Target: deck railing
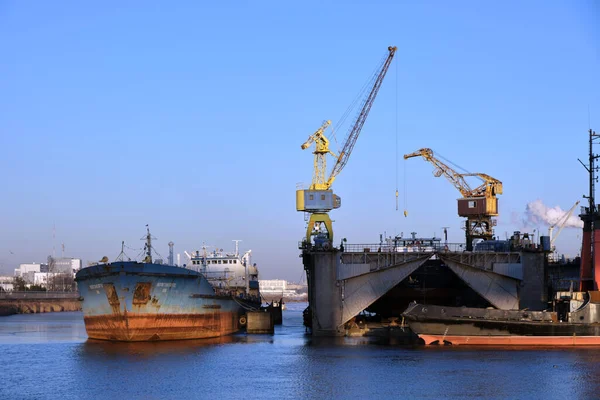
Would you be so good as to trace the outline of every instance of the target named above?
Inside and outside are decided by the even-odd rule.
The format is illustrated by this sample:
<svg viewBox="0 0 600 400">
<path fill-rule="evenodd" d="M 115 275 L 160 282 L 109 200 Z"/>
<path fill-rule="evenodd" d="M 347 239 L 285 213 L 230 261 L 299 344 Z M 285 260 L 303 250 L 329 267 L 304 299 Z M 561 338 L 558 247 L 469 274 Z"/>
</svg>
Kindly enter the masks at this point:
<svg viewBox="0 0 600 400">
<path fill-rule="evenodd" d="M 418 252 L 423 253 L 432 252 L 466 252 L 466 244 L 462 243 L 439 243 L 426 240 L 422 242 L 407 244 L 398 243 L 397 245 L 391 244 L 355 244 L 343 243 L 343 252 L 357 252 L 361 253 L 366 252 L 373 253 L 380 252 L 391 253 L 389 252 L 402 253 Z M 492 243 L 489 245 L 476 244 L 473 253 L 506 253 L 519 250 L 511 250 L 508 244 L 498 244 Z M 317 246 L 308 244 L 305 240 L 298 242 L 298 249 L 321 251 L 327 251 L 333 248 L 327 244 Z M 338 250 L 342 250 L 342 245 L 332 247 Z"/>
<path fill-rule="evenodd" d="M 367 252 L 371 253 L 382 252 L 390 253 L 391 252 L 399 253 L 422 252 L 440 252 L 444 251 L 453 252 L 462 252 L 466 250 L 465 244 L 459 243 L 450 243 L 446 244 L 440 243 L 422 243 L 407 245 L 381 244 L 349 244 L 343 243 L 343 252 Z M 328 250 L 331 248 L 324 246 L 307 246 L 306 241 L 301 241 L 297 244 L 300 249 L 324 250 Z M 342 246 L 336 246 L 336 250 L 342 250 Z"/>
<path fill-rule="evenodd" d="M 441 244 L 437 243 L 426 243 L 422 244 L 412 244 L 407 246 L 382 244 L 344 244 L 343 248 L 344 252 L 383 252 L 388 253 L 392 252 L 399 253 L 422 252 L 432 252 L 448 251 L 452 252 L 463 251 L 465 250 L 465 245 L 456 243 Z"/>
</svg>

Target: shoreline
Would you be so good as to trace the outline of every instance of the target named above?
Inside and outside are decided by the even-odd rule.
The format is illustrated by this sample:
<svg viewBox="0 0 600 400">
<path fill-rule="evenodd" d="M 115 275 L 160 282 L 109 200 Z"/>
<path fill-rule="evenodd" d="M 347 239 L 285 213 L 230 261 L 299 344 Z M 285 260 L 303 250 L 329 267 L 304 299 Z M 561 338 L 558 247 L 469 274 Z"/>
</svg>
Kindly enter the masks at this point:
<svg viewBox="0 0 600 400">
<path fill-rule="evenodd" d="M 308 295 L 300 295 L 292 297 L 287 296 L 275 295 L 271 294 L 265 295 L 261 293 L 261 296 L 264 301 L 270 303 L 274 301 L 277 301 L 275 302 L 282 300 L 284 304 L 285 303 L 297 303 L 308 302 Z"/>
<path fill-rule="evenodd" d="M 81 303 L 78 293 L 51 293 L 53 292 L 45 293 L 12 292 L 9 294 L 4 294 L 0 300 L 0 316 L 8 316 L 18 314 L 40 313 L 74 311 L 81 311 Z"/>
</svg>

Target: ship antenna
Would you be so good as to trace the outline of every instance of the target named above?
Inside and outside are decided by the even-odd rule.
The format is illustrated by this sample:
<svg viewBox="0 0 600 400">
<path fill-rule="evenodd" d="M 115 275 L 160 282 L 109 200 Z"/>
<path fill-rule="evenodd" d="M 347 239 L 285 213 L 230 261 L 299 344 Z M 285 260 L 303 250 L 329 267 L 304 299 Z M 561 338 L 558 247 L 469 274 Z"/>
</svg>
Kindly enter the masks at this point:
<svg viewBox="0 0 600 400">
<path fill-rule="evenodd" d="M 238 257 L 239 255 L 239 242 L 243 241 L 241 240 L 233 240 L 235 243 L 235 256 Z"/>
</svg>

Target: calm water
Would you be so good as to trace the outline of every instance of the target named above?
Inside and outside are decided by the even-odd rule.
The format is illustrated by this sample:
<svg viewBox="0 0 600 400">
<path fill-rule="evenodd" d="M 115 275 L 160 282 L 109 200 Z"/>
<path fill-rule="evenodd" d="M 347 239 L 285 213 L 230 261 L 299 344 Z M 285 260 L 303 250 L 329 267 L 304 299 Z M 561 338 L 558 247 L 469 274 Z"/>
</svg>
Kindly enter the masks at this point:
<svg viewBox="0 0 600 400">
<path fill-rule="evenodd" d="M 436 399 L 451 398 L 600 399 L 600 349 L 503 349 L 442 347 L 438 348 L 408 348 L 356 338 L 317 340 L 305 335 L 300 313 L 306 304 L 290 304 L 284 314 L 284 326 L 278 328 L 274 336 L 254 336 L 238 335 L 216 340 L 124 344 L 87 341 L 81 313 L 64 313 L 21 315 L 0 318 L 0 399 L 126 399 L 263 398 L 267 399 L 304 398 L 421 398 Z"/>
</svg>

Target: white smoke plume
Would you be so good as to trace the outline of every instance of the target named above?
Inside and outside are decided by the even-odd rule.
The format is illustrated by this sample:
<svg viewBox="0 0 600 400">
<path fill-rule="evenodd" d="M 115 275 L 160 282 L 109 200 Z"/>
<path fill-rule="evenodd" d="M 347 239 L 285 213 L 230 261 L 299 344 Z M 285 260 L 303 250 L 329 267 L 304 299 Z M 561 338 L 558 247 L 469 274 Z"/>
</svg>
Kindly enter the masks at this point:
<svg viewBox="0 0 600 400">
<path fill-rule="evenodd" d="M 549 226 L 553 225 L 562 220 L 568 210 L 562 210 L 559 206 L 551 207 L 546 206 L 540 199 L 534 201 L 527 204 L 525 214 L 525 224 L 535 226 L 539 224 L 545 224 Z M 564 226 L 567 227 L 579 228 L 583 227 L 583 223 L 579 218 L 576 209 L 571 216 L 567 220 Z"/>
</svg>

